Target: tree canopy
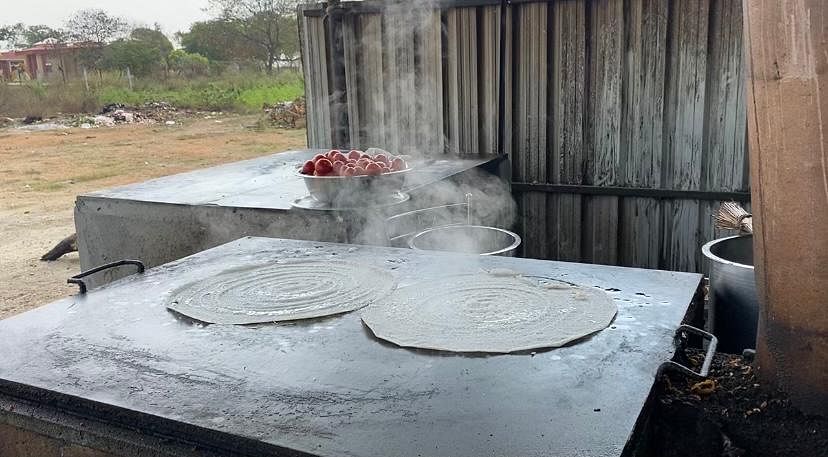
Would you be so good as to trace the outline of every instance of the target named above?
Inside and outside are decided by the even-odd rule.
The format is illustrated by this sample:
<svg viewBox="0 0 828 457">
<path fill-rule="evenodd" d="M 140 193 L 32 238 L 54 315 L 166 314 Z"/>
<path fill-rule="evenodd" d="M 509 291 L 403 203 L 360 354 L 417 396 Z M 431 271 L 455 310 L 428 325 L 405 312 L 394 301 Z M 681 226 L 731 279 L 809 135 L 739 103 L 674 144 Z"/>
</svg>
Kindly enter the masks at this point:
<svg viewBox="0 0 828 457">
<path fill-rule="evenodd" d="M 298 40 L 296 18 L 296 10 L 299 0 L 210 0 L 210 5 L 218 12 L 220 20 L 234 25 L 226 30 L 236 34 L 263 54 L 266 67 L 269 73 L 282 54 L 293 55 L 298 48 Z"/>
<path fill-rule="evenodd" d="M 83 9 L 78 11 L 66 21 L 66 29 L 68 34 L 73 40 L 82 42 L 107 43 L 123 35 L 127 29 L 126 21 L 118 17 L 110 15 L 104 11 L 99 9 Z"/>
<path fill-rule="evenodd" d="M 213 61 L 222 61 L 265 60 L 266 56 L 256 48 L 251 46 L 242 36 L 237 23 L 220 19 L 192 23 L 189 32 L 179 32 L 177 36 L 183 49 L 192 54 L 199 54 Z"/>
<path fill-rule="evenodd" d="M 22 33 L 23 42 L 27 45 L 30 46 L 49 38 L 53 38 L 59 41 L 66 41 L 66 35 L 65 31 L 59 29 L 55 29 L 45 25 L 36 25 L 34 26 L 29 26 L 24 29 Z"/>
<path fill-rule="evenodd" d="M 149 47 L 140 41 L 128 39 L 118 39 L 103 49 L 101 62 L 100 63 L 101 67 L 107 69 L 116 69 L 122 71 L 128 67 L 135 76 L 145 76 L 150 74 L 161 67 L 164 59 L 157 48 Z"/>
<path fill-rule="evenodd" d="M 205 74 L 208 69 L 223 68 L 222 63 L 251 63 L 270 72 L 283 59 L 294 60 L 299 48 L 296 8 L 301 0 L 209 0 L 213 19 L 193 23 L 188 30 L 175 34 L 183 49 L 176 51 L 174 46 L 159 26 L 130 28 L 124 19 L 95 8 L 79 10 L 66 20 L 63 28 L 55 28 L 44 25 L 26 25 L 22 23 L 0 25 L 0 47 L 23 48 L 53 37 L 59 43 L 84 43 L 76 52 L 79 64 L 91 70 L 117 69 L 122 71 L 128 67 L 134 75 L 146 75 L 160 70 L 189 75 Z"/>
<path fill-rule="evenodd" d="M 140 27 L 132 30 L 129 35 L 130 39 L 143 44 L 148 47 L 158 50 L 159 53 L 166 58 L 173 49 L 173 45 L 164 33 L 160 30 L 160 26 L 156 24 L 154 28 L 144 28 Z"/>
<path fill-rule="evenodd" d="M 160 57 L 165 69 L 169 69 L 169 57 L 174 48 L 172 44 L 165 34 L 161 31 L 160 27 L 157 23 L 154 28 L 134 28 L 130 34 L 130 39 L 152 49 L 156 50 Z"/>
<path fill-rule="evenodd" d="M 63 30 L 50 27 L 46 25 L 33 25 L 27 26 L 21 23 L 14 24 L 0 27 L 0 42 L 5 42 L 11 47 L 26 47 L 31 46 L 48 38 L 53 38 L 63 42 L 66 38 L 66 34 Z"/>
<path fill-rule="evenodd" d="M 157 26 L 153 29 L 143 27 L 134 29 L 130 32 L 129 37 L 116 40 L 104 47 L 101 64 L 104 68 L 123 70 L 128 67 L 135 76 L 145 76 L 160 70 L 166 70 L 169 66 L 169 59 L 173 46 L 167 37 L 161 32 L 160 27 Z"/>
</svg>

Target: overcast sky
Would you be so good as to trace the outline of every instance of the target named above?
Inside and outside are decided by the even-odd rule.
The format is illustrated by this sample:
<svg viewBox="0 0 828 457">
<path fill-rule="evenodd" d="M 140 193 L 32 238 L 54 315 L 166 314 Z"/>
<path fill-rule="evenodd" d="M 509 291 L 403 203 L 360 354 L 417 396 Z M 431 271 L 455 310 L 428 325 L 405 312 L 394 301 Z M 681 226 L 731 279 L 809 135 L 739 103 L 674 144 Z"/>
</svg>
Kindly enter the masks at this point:
<svg viewBox="0 0 828 457">
<path fill-rule="evenodd" d="M 202 10 L 208 6 L 208 0 L 0 0 L 0 25 L 21 22 L 28 25 L 43 24 L 53 27 L 62 26 L 65 20 L 79 9 L 92 8 L 102 9 L 111 14 L 125 18 L 129 23 L 139 25 L 150 25 L 159 22 L 163 31 L 171 37 L 176 31 L 185 31 L 192 22 L 207 18 L 208 14 Z"/>
</svg>

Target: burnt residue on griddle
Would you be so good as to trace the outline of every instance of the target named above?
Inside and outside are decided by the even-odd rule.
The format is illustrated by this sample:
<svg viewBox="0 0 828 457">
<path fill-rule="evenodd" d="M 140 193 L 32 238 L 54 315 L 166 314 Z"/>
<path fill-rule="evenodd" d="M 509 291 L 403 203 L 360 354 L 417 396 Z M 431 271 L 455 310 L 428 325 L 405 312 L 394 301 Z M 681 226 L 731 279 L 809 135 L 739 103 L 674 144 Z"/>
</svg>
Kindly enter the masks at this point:
<svg viewBox="0 0 828 457">
<path fill-rule="evenodd" d="M 403 388 L 389 381 L 386 387 L 375 387 L 369 390 L 361 391 L 355 391 L 344 394 L 324 390 L 319 386 L 298 386 L 293 389 L 278 389 L 265 394 L 266 403 L 280 405 L 279 415 L 295 415 L 305 417 L 331 417 L 347 419 L 355 415 L 374 414 L 389 414 L 405 418 L 414 418 L 418 412 L 410 407 L 423 398 L 430 398 L 438 392 L 434 385 L 430 390 L 414 391 Z"/>
<path fill-rule="evenodd" d="M 118 384 L 144 376 L 163 378 L 171 384 L 178 384 L 182 387 L 205 386 L 220 389 L 232 388 L 244 384 L 244 378 L 234 378 L 215 371 L 199 367 L 186 367 L 173 360 L 149 351 L 143 350 L 139 347 L 132 347 L 132 342 L 123 342 L 131 347 L 125 348 L 92 344 L 82 338 L 75 338 L 53 333 L 49 338 L 48 351 L 61 356 L 54 361 L 54 369 L 61 372 L 77 386 L 85 382 L 87 388 L 94 390 L 111 383 Z M 94 366 L 99 375 L 90 382 L 85 371 L 79 364 Z"/>
</svg>

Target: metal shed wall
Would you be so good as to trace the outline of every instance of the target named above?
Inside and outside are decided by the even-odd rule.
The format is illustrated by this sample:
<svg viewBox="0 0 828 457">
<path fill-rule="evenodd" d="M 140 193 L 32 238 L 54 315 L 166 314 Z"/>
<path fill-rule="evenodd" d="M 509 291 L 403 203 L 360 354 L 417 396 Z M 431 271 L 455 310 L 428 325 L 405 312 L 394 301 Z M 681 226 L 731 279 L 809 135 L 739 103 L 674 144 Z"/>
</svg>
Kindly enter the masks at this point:
<svg viewBox="0 0 828 457">
<path fill-rule="evenodd" d="M 562 0 L 552 1 L 435 0 L 406 2 L 344 2 L 338 5 L 316 4 L 299 8 L 308 106 L 308 138 L 310 147 L 382 147 L 394 151 L 470 154 L 508 152 L 512 161 L 512 187 L 521 210 L 516 228 L 524 238 L 524 256 L 689 271 L 705 271 L 699 246 L 714 237 L 712 215 L 721 200 L 734 199 L 745 202 L 749 199 L 743 64 L 741 0 Z M 332 113 L 332 100 L 345 91 L 347 115 Z M 347 123 L 339 138 L 331 120 Z M 337 74 L 336 59 L 344 63 L 344 70 Z"/>
</svg>

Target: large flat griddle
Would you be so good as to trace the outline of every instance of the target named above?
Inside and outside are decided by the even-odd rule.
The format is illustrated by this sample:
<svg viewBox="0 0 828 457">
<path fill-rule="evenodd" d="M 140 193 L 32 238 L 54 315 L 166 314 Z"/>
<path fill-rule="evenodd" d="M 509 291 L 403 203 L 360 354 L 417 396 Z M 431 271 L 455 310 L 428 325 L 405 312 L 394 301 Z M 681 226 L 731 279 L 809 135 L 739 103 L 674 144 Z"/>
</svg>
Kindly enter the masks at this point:
<svg viewBox="0 0 828 457">
<path fill-rule="evenodd" d="M 0 395 L 55 406 L 161 434 L 246 455 L 279 455 L 291 450 L 322 456 L 621 456 L 650 392 L 658 365 L 672 356 L 672 338 L 698 288 L 701 275 L 510 258 L 469 256 L 277 239 L 246 238 L 122 280 L 83 295 L 62 300 L 0 322 Z M 403 285 L 431 277 L 499 267 L 617 291 L 612 293 L 620 309 L 611 327 L 571 346 L 530 354 L 483 356 L 403 349 L 376 339 L 361 323 L 358 312 L 312 321 L 252 326 L 200 325 L 165 310 L 164 300 L 175 288 L 220 271 L 270 259 L 307 256 L 353 260 L 393 269 Z M 0 400 L 0 418 L 11 414 Z"/>
</svg>

